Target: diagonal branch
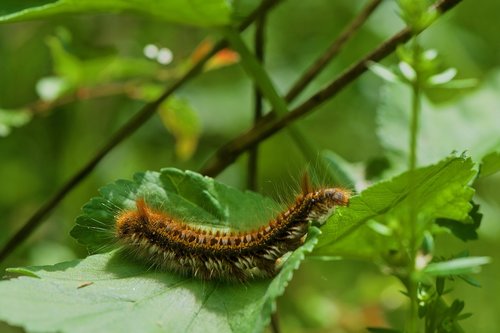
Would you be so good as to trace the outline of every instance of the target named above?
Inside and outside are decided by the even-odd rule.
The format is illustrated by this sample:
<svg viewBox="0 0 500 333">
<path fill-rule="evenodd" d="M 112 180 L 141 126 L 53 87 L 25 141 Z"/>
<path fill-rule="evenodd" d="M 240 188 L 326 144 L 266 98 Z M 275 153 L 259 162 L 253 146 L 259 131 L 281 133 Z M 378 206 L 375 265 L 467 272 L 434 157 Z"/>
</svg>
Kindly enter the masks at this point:
<svg viewBox="0 0 500 333">
<path fill-rule="evenodd" d="M 331 45 L 314 63 L 295 83 L 286 94 L 285 99 L 289 102 L 295 99 L 307 86 L 327 65 L 339 52 L 343 46 L 358 30 L 380 4 L 383 0 L 371 0 L 361 11 L 340 34 L 337 38 Z"/>
<path fill-rule="evenodd" d="M 410 28 L 405 28 L 384 42 L 363 58 L 342 73 L 327 86 L 312 96 L 307 100 L 284 116 L 278 118 L 275 111 L 266 115 L 260 122 L 247 132 L 232 140 L 218 150 L 215 154 L 205 165 L 200 172 L 209 176 L 215 176 L 236 160 L 239 155 L 252 147 L 256 144 L 275 134 L 289 124 L 301 117 L 311 112 L 324 102 L 337 94 L 348 85 L 368 70 L 366 64 L 369 61 L 377 62 L 394 52 L 397 46 L 409 40 L 414 34 Z M 442 13 L 454 8 L 461 0 L 442 0 L 436 5 L 436 9 Z"/>
<path fill-rule="evenodd" d="M 120 143 L 126 139 L 146 122 L 156 111 L 157 107 L 175 91 L 196 75 L 200 73 L 205 63 L 215 54 L 226 46 L 226 41 L 219 42 L 182 77 L 171 85 L 161 96 L 154 101 L 143 106 L 124 126 L 120 128 L 100 150 L 77 172 L 44 204 L 32 215 L 29 219 L 7 242 L 0 251 L 0 262 L 8 255 L 36 229 L 44 220 L 48 213 L 58 205 L 62 199 L 84 179 L 85 179 L 103 158 Z M 239 26 L 239 30 L 244 30 L 258 17 L 272 8 L 282 0 L 266 0 L 243 21 Z"/>
</svg>

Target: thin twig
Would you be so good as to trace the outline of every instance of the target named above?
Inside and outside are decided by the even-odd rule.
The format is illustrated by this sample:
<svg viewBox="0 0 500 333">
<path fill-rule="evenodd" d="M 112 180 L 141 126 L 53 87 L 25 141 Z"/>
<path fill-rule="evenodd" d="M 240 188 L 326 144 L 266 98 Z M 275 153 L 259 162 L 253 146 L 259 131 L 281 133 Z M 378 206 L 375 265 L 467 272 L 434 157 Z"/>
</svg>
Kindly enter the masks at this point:
<svg viewBox="0 0 500 333">
<path fill-rule="evenodd" d="M 290 102 L 296 98 L 307 86 L 326 66 L 339 52 L 343 46 L 358 30 L 370 16 L 373 12 L 380 4 L 382 0 L 371 0 L 361 11 L 340 34 L 337 38 L 331 45 L 314 63 L 296 82 L 289 90 L 285 97 L 286 101 Z"/>
<path fill-rule="evenodd" d="M 121 127 L 99 151 L 44 204 L 31 217 L 7 242 L 0 251 L 0 262 L 7 256 L 39 226 L 50 211 L 55 208 L 64 197 L 84 179 L 85 179 L 103 158 L 120 143 L 144 124 L 155 112 L 158 106 L 176 90 L 200 72 L 207 61 L 215 54 L 226 46 L 226 41 L 220 41 L 184 75 L 180 79 L 176 81 L 159 97 L 154 101 L 145 105 L 122 127 Z M 281 0 L 266 0 L 241 23 L 239 29 L 244 30 L 258 17 L 279 3 Z"/>
<path fill-rule="evenodd" d="M 324 102 L 333 97 L 362 74 L 367 71 L 367 62 L 372 61 L 379 61 L 393 52 L 397 46 L 408 41 L 413 35 L 411 29 L 405 28 L 386 41 L 382 43 L 366 56 L 342 73 L 326 87 L 318 92 L 284 116 L 278 118 L 275 112 L 271 112 L 264 116 L 259 123 L 247 132 L 239 136 L 220 148 L 201 170 L 201 173 L 210 176 L 215 176 L 236 160 L 239 155 L 253 146 L 276 133 L 297 119 L 311 112 Z M 449 10 L 463 0 L 442 0 L 435 6 L 439 11 L 443 13 Z"/>
</svg>

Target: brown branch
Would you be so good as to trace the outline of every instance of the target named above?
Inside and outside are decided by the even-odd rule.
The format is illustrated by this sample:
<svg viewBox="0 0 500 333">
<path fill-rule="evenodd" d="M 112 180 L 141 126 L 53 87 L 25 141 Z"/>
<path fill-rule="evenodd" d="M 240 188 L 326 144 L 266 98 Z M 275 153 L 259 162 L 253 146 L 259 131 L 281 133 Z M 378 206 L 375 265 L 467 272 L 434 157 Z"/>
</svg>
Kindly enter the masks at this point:
<svg viewBox="0 0 500 333">
<path fill-rule="evenodd" d="M 362 10 L 346 27 L 332 44 L 296 82 L 290 89 L 284 99 L 289 102 L 295 99 L 307 86 L 326 66 L 339 52 L 343 46 L 358 30 L 380 4 L 382 0 L 371 0 Z"/>
<path fill-rule="evenodd" d="M 50 211 L 55 208 L 64 197 L 84 179 L 85 179 L 103 158 L 120 143 L 128 137 L 145 123 L 155 112 L 158 106 L 175 91 L 200 72 L 207 61 L 215 54 L 226 46 L 225 41 L 219 42 L 185 74 L 181 78 L 175 82 L 159 97 L 154 101 L 143 106 L 124 126 L 120 128 L 100 150 L 44 204 L 27 221 L 7 242 L 0 251 L 0 262 L 7 256 L 39 226 Z M 239 29 L 244 30 L 258 17 L 279 3 L 282 0 L 266 0 L 244 20 L 240 25 Z"/>
<path fill-rule="evenodd" d="M 240 154 L 279 131 L 295 120 L 311 112 L 324 102 L 331 98 L 364 73 L 367 69 L 367 62 L 372 61 L 379 61 L 393 52 L 397 46 L 409 40 L 413 35 L 411 29 L 405 28 L 386 41 L 382 43 L 369 54 L 346 70 L 342 73 L 326 87 L 315 94 L 303 103 L 292 110 L 285 116 L 278 118 L 275 112 L 271 112 L 263 118 L 260 122 L 247 132 L 232 140 L 218 150 L 215 154 L 205 165 L 201 170 L 201 173 L 210 176 L 215 176 L 236 160 Z M 463 0 L 441 0 L 436 6 L 437 10 L 443 13 L 451 9 Z"/>
</svg>

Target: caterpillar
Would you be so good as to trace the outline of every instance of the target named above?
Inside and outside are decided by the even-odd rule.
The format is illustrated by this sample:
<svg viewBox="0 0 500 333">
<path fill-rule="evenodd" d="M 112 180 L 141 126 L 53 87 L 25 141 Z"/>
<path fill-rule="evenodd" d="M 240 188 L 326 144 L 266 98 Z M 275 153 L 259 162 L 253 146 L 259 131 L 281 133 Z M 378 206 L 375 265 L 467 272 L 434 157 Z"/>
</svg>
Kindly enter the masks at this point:
<svg viewBox="0 0 500 333">
<path fill-rule="evenodd" d="M 266 224 L 255 230 L 234 232 L 209 230 L 191 225 L 162 211 L 153 209 L 141 198 L 136 199 L 136 209 L 123 211 L 117 215 L 115 223 L 115 235 L 122 244 L 140 258 L 148 261 L 158 268 L 205 280 L 218 280 L 240 282 L 245 282 L 252 279 L 273 277 L 279 272 L 283 257 L 303 244 L 307 235 L 309 225 L 314 222 L 323 223 L 336 206 L 347 206 L 349 201 L 349 192 L 339 188 L 326 188 L 299 195 L 293 205 Z"/>
</svg>

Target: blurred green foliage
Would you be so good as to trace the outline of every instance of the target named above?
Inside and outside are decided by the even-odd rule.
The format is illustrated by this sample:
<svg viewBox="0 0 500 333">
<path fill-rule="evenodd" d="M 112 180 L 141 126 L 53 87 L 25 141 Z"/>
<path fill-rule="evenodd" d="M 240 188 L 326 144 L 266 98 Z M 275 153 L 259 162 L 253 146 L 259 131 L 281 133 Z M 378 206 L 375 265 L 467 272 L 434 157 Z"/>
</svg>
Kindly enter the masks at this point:
<svg viewBox="0 0 500 333">
<path fill-rule="evenodd" d="M 217 34 L 213 30 L 170 24 L 126 11 L 120 15 L 102 13 L 82 16 L 66 14 L 46 20 L 0 25 L 0 134 L 7 135 L 0 138 L 0 245 L 4 243 L 56 189 L 93 155 L 97 148 L 147 100 L 158 93 L 158 86 L 178 74 L 202 41 Z M 186 131 L 191 139 L 196 133 L 197 149 L 189 160 L 179 159 L 176 130 L 166 129 L 160 117 L 155 117 L 106 157 L 89 178 L 68 195 L 42 226 L 1 267 L 48 264 L 85 256 L 87 251 L 68 236 L 83 203 L 96 194 L 98 188 L 119 178 L 128 178 L 137 171 L 171 166 L 196 170 L 215 149 L 250 126 L 252 118 L 252 85 L 239 65 L 205 72 L 178 92 L 178 97 L 188 102 L 196 120 L 187 119 L 189 124 L 199 123 L 200 130 Z M 500 2 L 489 0 L 466 0 L 424 32 L 420 40 L 424 46 L 437 50 L 447 64 L 458 69 L 458 78 L 478 78 L 478 85 L 475 89 L 435 90 L 426 96 L 435 118 L 424 128 L 422 162 L 433 162 L 451 149 L 467 149 L 481 157 L 500 143 L 495 140 L 495 129 L 500 128 L 499 100 L 497 94 L 500 47 L 496 23 Z M 402 325 L 402 287 L 396 279 L 380 274 L 376 266 L 354 261 L 310 261 L 304 264 L 279 302 L 280 322 L 284 332 L 362 332 L 365 326 Z M 335 98 L 301 121 L 302 128 L 319 149 L 329 149 L 350 163 L 352 170 L 362 170 L 374 161 L 390 160 L 390 168 L 401 165 L 399 158 L 406 153 L 396 144 L 408 142 L 400 131 L 400 119 L 388 107 L 403 109 L 409 102 L 394 85 L 381 88 L 382 80 L 368 72 Z M 309 1 L 287 0 L 268 16 L 266 67 L 279 91 L 284 93 L 293 81 L 331 42 L 360 8 L 362 2 L 318 0 Z M 458 281 L 452 296 L 466 300 L 465 311 L 475 314 L 463 322 L 465 331 L 496 332 L 499 322 L 500 301 L 491 295 L 499 294 L 500 254 L 500 175 L 492 172 L 498 168 L 498 152 L 487 156 L 484 177 L 476 181 L 476 199 L 484 215 L 477 241 L 465 243 L 471 255 L 488 255 L 494 259 L 478 278 L 482 288 L 474 288 Z M 292 197 L 306 162 L 285 133 L 279 133 L 260 146 L 259 175 L 260 192 L 277 198 Z M 302 96 L 306 97 L 403 25 L 397 15 L 394 1 L 385 1 L 361 31 Z M 159 70 L 162 74 L 146 92 L 124 88 L 125 93 L 94 98 L 78 97 L 79 101 L 46 108 L 43 103 L 71 90 L 71 78 L 84 76 L 91 82 L 114 82 L 129 75 Z M 175 56 L 172 63 L 164 66 L 145 57 L 142 52 L 148 43 L 169 48 Z M 218 177 L 225 183 L 244 188 L 246 171 L 244 157 Z M 464 248 L 465 244 L 444 233 L 439 239 L 436 251 L 446 257 Z M 65 51 L 73 62 L 62 68 L 56 57 Z M 103 60 L 117 62 L 107 73 L 98 68 Z M 250 2 L 241 2 L 241 11 L 248 12 Z M 28 106 L 37 113 L 17 113 Z M 457 104 L 464 119 L 453 112 Z M 58 75 L 59 81 L 42 81 Z M 169 118 L 170 127 L 179 124 Z M 0 330 L 10 329 L 0 323 Z M 395 63 L 395 57 L 384 62 Z"/>
</svg>

